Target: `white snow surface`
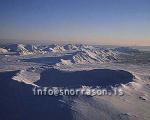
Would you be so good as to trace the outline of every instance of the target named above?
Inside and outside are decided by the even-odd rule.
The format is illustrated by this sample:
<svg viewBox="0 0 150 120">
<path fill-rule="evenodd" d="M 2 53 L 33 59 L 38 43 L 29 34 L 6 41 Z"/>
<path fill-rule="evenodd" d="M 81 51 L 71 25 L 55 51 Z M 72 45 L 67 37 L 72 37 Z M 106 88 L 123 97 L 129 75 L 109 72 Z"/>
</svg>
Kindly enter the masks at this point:
<svg viewBox="0 0 150 120">
<path fill-rule="evenodd" d="M 97 69 L 104 69 L 123 70 L 127 71 L 131 73 L 135 76 L 134 81 L 127 84 L 123 84 L 119 87 L 126 93 L 122 96 L 95 96 L 88 98 L 83 97 L 83 96 L 75 98 L 65 97 L 64 98 L 63 102 L 71 106 L 72 113 L 74 117 L 74 120 L 98 120 L 102 119 L 111 120 L 150 120 L 150 110 L 149 112 L 150 106 L 150 63 L 144 64 L 118 63 L 116 62 L 124 50 L 130 54 L 135 52 L 135 50 L 126 48 L 121 48 L 113 50 L 114 49 L 97 49 L 92 46 L 84 45 L 70 45 L 72 44 L 64 45 L 56 45 L 50 46 L 48 45 L 44 46 L 28 45 L 18 44 L 16 45 L 5 46 L 2 48 L 0 48 L 0 52 L 5 53 L 12 50 L 13 53 L 16 52 L 20 54 L 11 54 L 8 56 L 4 55 L 0 56 L 0 70 L 1 72 L 13 70 L 20 70 L 20 72 L 15 75 L 12 79 L 17 81 L 22 82 L 36 86 L 36 81 L 40 80 L 40 73 L 44 70 L 51 68 L 58 69 L 64 71 L 77 71 Z M 39 58 L 43 58 L 45 57 L 49 57 L 51 62 L 52 58 L 61 58 L 56 63 L 52 65 L 48 65 L 47 63 L 39 62 L 38 63 L 34 62 L 25 62 L 21 60 L 26 59 Z M 70 56 L 66 58 L 63 58 L 63 56 L 70 54 Z"/>
</svg>

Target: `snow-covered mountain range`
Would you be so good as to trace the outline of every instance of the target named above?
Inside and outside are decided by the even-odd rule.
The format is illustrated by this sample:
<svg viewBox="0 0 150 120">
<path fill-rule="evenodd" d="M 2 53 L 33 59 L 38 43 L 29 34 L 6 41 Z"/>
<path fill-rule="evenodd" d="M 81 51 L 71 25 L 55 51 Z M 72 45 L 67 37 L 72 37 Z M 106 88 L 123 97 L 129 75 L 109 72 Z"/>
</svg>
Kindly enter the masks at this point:
<svg viewBox="0 0 150 120">
<path fill-rule="evenodd" d="M 85 45 L 72 44 L 60 45 L 55 44 L 47 45 L 40 45 L 24 44 L 8 44 L 4 45 L 0 45 L 1 51 L 5 49 L 10 52 L 16 52 L 21 54 L 22 53 L 30 52 L 31 53 L 43 51 L 44 52 L 56 52 L 71 51 L 79 51 L 90 50 L 94 50 L 95 48 L 93 46 Z M 137 52 L 138 50 L 127 47 L 118 47 L 113 50 L 115 51 L 128 53 L 131 52 Z"/>
<path fill-rule="evenodd" d="M 22 55 L 20 56 L 29 55 L 36 55 L 54 53 L 70 53 L 71 51 L 71 55 L 68 57 L 64 59 L 65 58 L 61 58 L 57 64 L 58 65 L 63 64 L 63 65 L 77 64 L 94 63 L 94 62 L 99 63 L 112 62 L 116 62 L 119 58 L 121 54 L 129 54 L 133 53 L 138 52 L 138 50 L 127 47 L 118 47 L 113 49 L 107 48 L 109 49 L 104 48 L 106 49 L 100 48 L 102 49 L 96 49 L 94 46 L 84 45 L 71 44 L 61 45 L 54 44 L 48 45 L 41 45 L 23 44 L 8 44 L 6 45 L 1 45 L 0 52 L 0 54 L 11 53 L 13 53 L 10 55 Z"/>
</svg>

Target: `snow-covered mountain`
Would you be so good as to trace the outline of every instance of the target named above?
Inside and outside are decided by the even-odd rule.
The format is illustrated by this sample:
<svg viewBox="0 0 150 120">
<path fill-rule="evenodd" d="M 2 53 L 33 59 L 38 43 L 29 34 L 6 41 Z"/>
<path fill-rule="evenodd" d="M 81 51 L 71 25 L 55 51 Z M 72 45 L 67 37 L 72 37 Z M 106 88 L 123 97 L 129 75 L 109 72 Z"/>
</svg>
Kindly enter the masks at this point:
<svg viewBox="0 0 150 120">
<path fill-rule="evenodd" d="M 63 46 L 65 50 L 79 50 L 77 46 L 76 45 L 68 44 Z"/>
<path fill-rule="evenodd" d="M 0 49 L 0 53 L 7 53 L 9 51 L 7 49 L 1 48 Z"/>
<path fill-rule="evenodd" d="M 139 52 L 139 50 L 128 47 L 118 47 L 113 50 L 115 51 L 128 54 L 135 53 Z"/>
<path fill-rule="evenodd" d="M 24 44 L 6 44 L 8 45 L 3 45 L 4 48 L 3 47 L 3 51 L 1 48 L 1 52 L 2 50 L 4 53 L 4 49 L 5 49 L 10 52 L 14 52 L 18 54 L 19 55 L 37 54 L 43 54 L 51 52 L 57 53 L 56 52 L 72 51 L 88 50 L 93 48 L 92 46 L 82 45 L 74 45 L 70 44 L 62 45 L 53 44 L 49 45 L 40 45 Z"/>
<path fill-rule="evenodd" d="M 25 55 L 32 54 L 33 49 L 32 46 L 32 45 L 16 44 L 8 44 L 10 45 L 6 45 L 5 48 L 6 49 L 10 52 L 14 52 L 19 55 Z"/>
<path fill-rule="evenodd" d="M 66 59 L 61 59 L 60 63 L 56 65 L 63 64 L 64 66 L 64 64 L 66 65 L 70 64 L 68 65 L 73 64 L 79 64 L 94 63 L 100 63 L 113 62 L 117 61 L 117 53 L 116 53 L 111 50 L 103 50 L 99 51 L 91 49 L 92 50 L 88 49 L 90 50 L 84 50 L 78 51 L 74 53 Z"/>
<path fill-rule="evenodd" d="M 61 52 L 65 51 L 65 50 L 63 46 L 56 45 L 54 48 L 50 48 L 51 51 L 54 52 Z"/>
<path fill-rule="evenodd" d="M 38 46 L 33 45 L 29 44 L 7 44 L 9 45 L 4 45 L 4 48 L 10 52 L 12 52 L 16 55 L 24 55 L 39 54 L 44 54 L 45 52 L 39 49 Z"/>
<path fill-rule="evenodd" d="M 10 44 L 2 47 L 0 50 L 1 53 L 11 52 L 15 54 L 16 55 L 38 55 L 42 54 L 61 53 L 70 53 L 70 56 L 60 58 L 59 62 L 55 63 L 58 65 L 64 65 L 77 64 L 96 63 L 116 62 L 120 59 L 122 55 L 127 54 L 131 54 L 139 52 L 138 50 L 128 47 L 120 47 L 112 49 L 108 48 L 103 49 L 105 48 L 98 49 L 93 46 L 85 45 L 73 44 L 59 45 L 55 44 L 45 45 L 40 45 L 22 44 Z M 11 55 L 13 55 L 12 53 Z"/>
<path fill-rule="evenodd" d="M 5 48 L 9 50 L 10 52 L 14 52 L 27 51 L 27 49 L 26 49 L 24 44 L 9 44 L 8 46 L 7 44 Z"/>
<path fill-rule="evenodd" d="M 73 62 L 76 63 L 86 63 L 99 62 L 103 63 L 104 62 L 108 62 L 112 61 L 117 60 L 116 55 L 115 53 L 110 50 L 104 50 L 100 51 L 92 50 L 86 50 L 77 52 L 76 53 L 73 57 Z"/>
<path fill-rule="evenodd" d="M 4 53 L 3 54 L 7 52 L 12 53 L 10 52 L 14 53 L 10 55 L 38 55 L 42 54 L 59 53 L 71 53 L 71 55 L 69 57 L 65 58 L 61 58 L 59 63 L 57 64 L 77 64 L 94 63 L 99 63 L 114 62 L 118 60 L 122 55 L 127 54 L 131 54 L 138 53 L 139 51 L 135 49 L 128 47 L 120 47 L 112 49 L 108 48 L 103 49 L 105 48 L 98 49 L 93 46 L 85 45 L 73 44 L 59 45 L 55 44 L 45 45 L 41 45 L 23 44 L 7 44 L 9 45 L 2 46 L 0 49 L 0 53 Z"/>
<path fill-rule="evenodd" d="M 53 44 L 49 45 L 46 45 L 37 47 L 42 51 L 49 52 L 61 52 L 65 51 L 64 47 L 59 45 Z"/>
</svg>

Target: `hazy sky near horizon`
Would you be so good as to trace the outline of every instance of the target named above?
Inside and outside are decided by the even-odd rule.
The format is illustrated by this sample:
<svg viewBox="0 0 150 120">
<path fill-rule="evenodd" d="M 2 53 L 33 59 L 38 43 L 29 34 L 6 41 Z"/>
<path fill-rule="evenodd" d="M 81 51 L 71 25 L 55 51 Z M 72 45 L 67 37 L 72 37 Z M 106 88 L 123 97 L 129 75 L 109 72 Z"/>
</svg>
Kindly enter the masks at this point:
<svg viewBox="0 0 150 120">
<path fill-rule="evenodd" d="M 135 45 L 150 45 L 150 0 L 0 0 L 0 39 L 16 39 L 20 41 L 25 41 L 33 40 L 38 41 L 42 40 L 47 41 L 82 43 L 100 44 Z"/>
</svg>

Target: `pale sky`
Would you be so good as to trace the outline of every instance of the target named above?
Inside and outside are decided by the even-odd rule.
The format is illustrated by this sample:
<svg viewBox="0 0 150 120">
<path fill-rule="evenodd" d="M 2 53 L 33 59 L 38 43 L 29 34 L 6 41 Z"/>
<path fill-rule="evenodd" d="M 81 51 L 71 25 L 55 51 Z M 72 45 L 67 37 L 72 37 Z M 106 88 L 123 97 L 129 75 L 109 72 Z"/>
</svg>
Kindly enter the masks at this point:
<svg viewBox="0 0 150 120">
<path fill-rule="evenodd" d="M 0 0 L 0 39 L 15 39 L 19 41 L 28 41 L 32 40 L 39 41 L 45 41 L 64 42 L 96 44 L 136 45 L 150 45 L 150 0 Z"/>
</svg>

